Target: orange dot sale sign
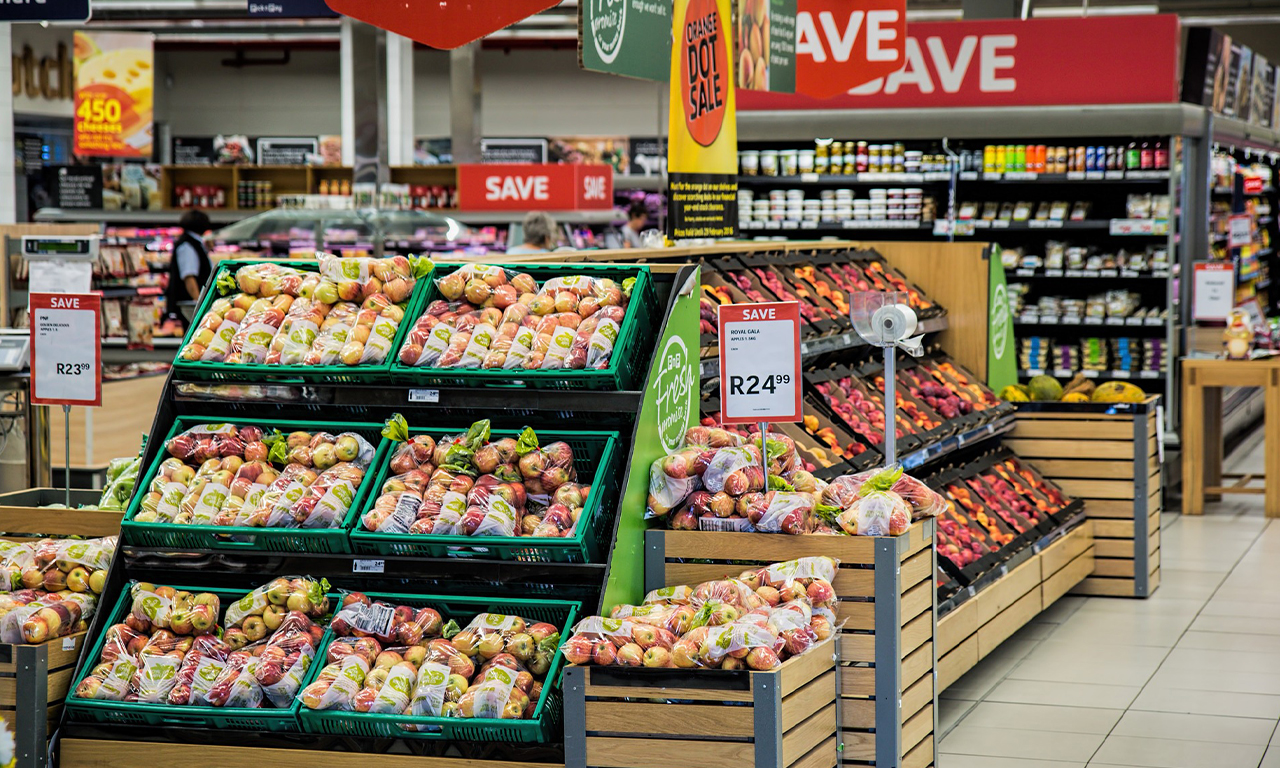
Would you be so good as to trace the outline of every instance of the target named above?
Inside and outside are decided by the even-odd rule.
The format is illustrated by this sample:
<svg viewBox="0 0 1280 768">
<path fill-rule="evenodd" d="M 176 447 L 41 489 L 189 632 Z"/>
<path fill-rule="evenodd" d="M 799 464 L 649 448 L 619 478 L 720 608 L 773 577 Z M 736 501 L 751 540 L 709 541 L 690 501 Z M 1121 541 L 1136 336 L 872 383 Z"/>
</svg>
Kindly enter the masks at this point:
<svg viewBox="0 0 1280 768">
<path fill-rule="evenodd" d="M 139 33 L 75 31 L 74 36 L 74 68 L 76 85 L 74 115 L 74 155 L 149 159 L 152 154 L 152 133 L 154 66 L 152 35 Z"/>
</svg>

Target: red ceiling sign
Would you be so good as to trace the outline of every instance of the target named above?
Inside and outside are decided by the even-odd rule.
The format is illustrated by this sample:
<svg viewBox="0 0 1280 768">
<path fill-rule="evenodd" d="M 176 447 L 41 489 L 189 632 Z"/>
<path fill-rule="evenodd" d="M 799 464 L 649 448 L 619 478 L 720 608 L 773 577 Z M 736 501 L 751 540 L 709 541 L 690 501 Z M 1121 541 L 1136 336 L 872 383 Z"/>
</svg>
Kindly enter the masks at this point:
<svg viewBox="0 0 1280 768">
<path fill-rule="evenodd" d="M 796 21 L 796 91 L 820 99 L 830 98 L 902 69 L 905 63 L 906 23 L 906 0 L 799 0 Z"/>
<path fill-rule="evenodd" d="M 511 25 L 557 4 L 560 0 L 325 0 L 333 11 L 409 38 L 437 49 L 454 49 Z"/>
<path fill-rule="evenodd" d="M 1174 14 L 1119 17 L 912 23 L 906 40 L 904 68 L 828 100 L 808 96 L 744 91 L 738 91 L 738 110 L 926 107 L 1020 106 L 1177 102 L 1179 23 Z M 804 70 L 805 56 L 797 64 Z"/>
<path fill-rule="evenodd" d="M 595 209 L 611 209 L 613 204 L 612 167 L 606 165 L 502 164 L 472 164 L 458 166 L 459 194 L 459 207 L 465 210 L 540 210 L 549 211 Z"/>
</svg>

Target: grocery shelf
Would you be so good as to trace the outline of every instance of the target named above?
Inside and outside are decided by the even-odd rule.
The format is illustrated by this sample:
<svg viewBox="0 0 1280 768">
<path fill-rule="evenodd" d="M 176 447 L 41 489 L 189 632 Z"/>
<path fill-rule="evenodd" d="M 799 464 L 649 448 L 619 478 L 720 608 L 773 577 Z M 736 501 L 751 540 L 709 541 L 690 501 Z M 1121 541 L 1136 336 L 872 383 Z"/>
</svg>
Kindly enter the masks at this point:
<svg viewBox="0 0 1280 768">
<path fill-rule="evenodd" d="M 1170 275 L 1169 270 L 1140 271 L 1114 268 L 1104 269 L 1088 269 L 1006 268 L 1006 277 L 1046 279 L 1076 278 L 1093 279 L 1103 278 L 1108 279 L 1120 278 L 1129 279 L 1152 279 L 1167 280 Z"/>
<path fill-rule="evenodd" d="M 1011 172 L 991 172 L 963 171 L 958 174 L 958 181 L 1004 182 L 1009 183 L 1015 182 L 1022 183 L 1032 182 L 1046 184 L 1085 182 L 1100 182 L 1113 183 L 1117 182 L 1146 183 L 1169 180 L 1170 170 L 1157 170 L 1079 171 L 1063 173 Z"/>
<path fill-rule="evenodd" d="M 802 360 L 809 360 L 824 354 L 868 345 L 856 332 L 851 331 L 841 334 L 827 336 L 802 342 L 800 346 Z M 926 334 L 945 330 L 948 326 L 947 315 L 921 320 L 917 328 L 917 333 Z M 700 362 L 701 379 L 706 380 L 719 375 L 719 355 L 708 357 L 703 357 Z"/>
<path fill-rule="evenodd" d="M 1090 379 L 1095 378 L 1129 380 L 1163 380 L 1165 376 L 1165 371 L 1139 371 L 1135 372 L 1119 370 L 1101 371 L 1091 370 L 1077 371 L 1066 369 L 1025 369 L 1017 371 L 1020 378 L 1031 378 L 1036 376 L 1047 375 L 1057 378 L 1071 378 L 1078 374 Z"/>
<path fill-rule="evenodd" d="M 896 230 L 928 230 L 932 228 L 932 222 L 923 222 L 916 220 L 893 220 L 849 219 L 851 220 L 785 221 L 774 220 L 753 222 L 740 222 L 741 231 L 785 231 L 789 230 L 812 231 L 818 230 L 837 231 L 879 229 Z"/>
<path fill-rule="evenodd" d="M 174 337 L 157 337 L 152 339 L 152 346 L 156 349 L 178 349 L 181 344 L 182 339 Z M 129 342 L 128 338 L 114 337 L 103 337 L 102 342 L 103 348 L 128 348 Z"/>
<path fill-rule="evenodd" d="M 139 210 L 43 208 L 33 213 L 33 219 L 38 222 L 62 223 L 93 222 L 128 224 L 176 223 L 184 211 L 179 209 Z M 209 215 L 211 222 L 215 224 L 230 224 L 260 212 L 256 210 L 239 210 L 210 208 L 202 210 Z"/>
<path fill-rule="evenodd" d="M 899 460 L 905 470 L 912 470 L 929 463 L 945 455 L 965 447 L 970 446 L 996 435 L 1005 434 L 1013 429 L 1016 419 L 1015 414 L 1011 413 L 992 422 L 946 438 L 916 451 L 899 457 Z"/>
<path fill-rule="evenodd" d="M 901 184 L 905 185 L 941 182 L 949 181 L 952 173 L 944 171 L 932 172 L 866 172 L 850 174 L 825 174 L 809 173 L 792 176 L 738 175 L 739 186 L 768 186 L 799 185 L 840 186 L 850 184 Z"/>
<path fill-rule="evenodd" d="M 1078 326 L 1094 328 L 1121 328 L 1125 329 L 1146 328 L 1164 329 L 1168 323 L 1166 319 L 1158 317 L 1151 318 L 1117 317 L 1102 318 L 1070 316 L 1022 315 L 1014 318 L 1014 325 Z"/>
</svg>

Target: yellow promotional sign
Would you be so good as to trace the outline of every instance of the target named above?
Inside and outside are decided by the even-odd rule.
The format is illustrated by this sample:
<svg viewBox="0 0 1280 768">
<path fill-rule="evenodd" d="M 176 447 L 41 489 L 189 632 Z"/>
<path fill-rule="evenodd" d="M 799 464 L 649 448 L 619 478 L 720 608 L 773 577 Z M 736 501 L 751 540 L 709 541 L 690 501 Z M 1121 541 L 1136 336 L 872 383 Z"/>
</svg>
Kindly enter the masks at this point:
<svg viewBox="0 0 1280 768">
<path fill-rule="evenodd" d="M 74 36 L 74 73 L 76 85 L 74 123 L 74 155 L 127 158 L 150 158 L 152 154 L 154 63 L 152 35 L 139 33 L 75 31 Z"/>
<path fill-rule="evenodd" d="M 700 238 L 731 238 L 737 235 L 737 139 L 731 27 L 732 0 L 674 0 L 670 93 L 668 161 L 668 232 L 673 239 Z"/>
</svg>

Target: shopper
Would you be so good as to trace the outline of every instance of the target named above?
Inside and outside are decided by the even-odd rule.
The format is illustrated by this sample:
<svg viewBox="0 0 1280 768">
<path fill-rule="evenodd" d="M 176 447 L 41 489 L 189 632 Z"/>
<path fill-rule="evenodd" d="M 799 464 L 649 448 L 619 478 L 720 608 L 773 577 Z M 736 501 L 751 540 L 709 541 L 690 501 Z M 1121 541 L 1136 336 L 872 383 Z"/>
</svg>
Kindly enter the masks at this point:
<svg viewBox="0 0 1280 768">
<path fill-rule="evenodd" d="M 628 220 L 622 229 L 624 248 L 646 248 L 641 232 L 645 230 L 648 222 L 648 208 L 642 201 L 632 202 L 628 210 Z"/>
<path fill-rule="evenodd" d="M 208 281 L 212 272 L 212 265 L 203 239 L 211 228 L 211 222 L 207 214 L 199 210 L 190 210 L 183 214 L 179 223 L 184 231 L 174 244 L 173 256 L 170 262 L 168 285 L 166 291 L 166 319 L 162 326 L 169 327 L 176 323 L 184 333 L 190 323 L 178 307 L 180 302 L 197 300 L 204 286 Z"/>
<path fill-rule="evenodd" d="M 507 254 L 521 254 L 544 253 L 553 250 L 556 246 L 556 234 L 557 225 L 554 219 L 547 213 L 538 211 L 532 211 L 525 216 L 522 224 L 523 234 L 523 244 L 507 249 Z"/>
</svg>

